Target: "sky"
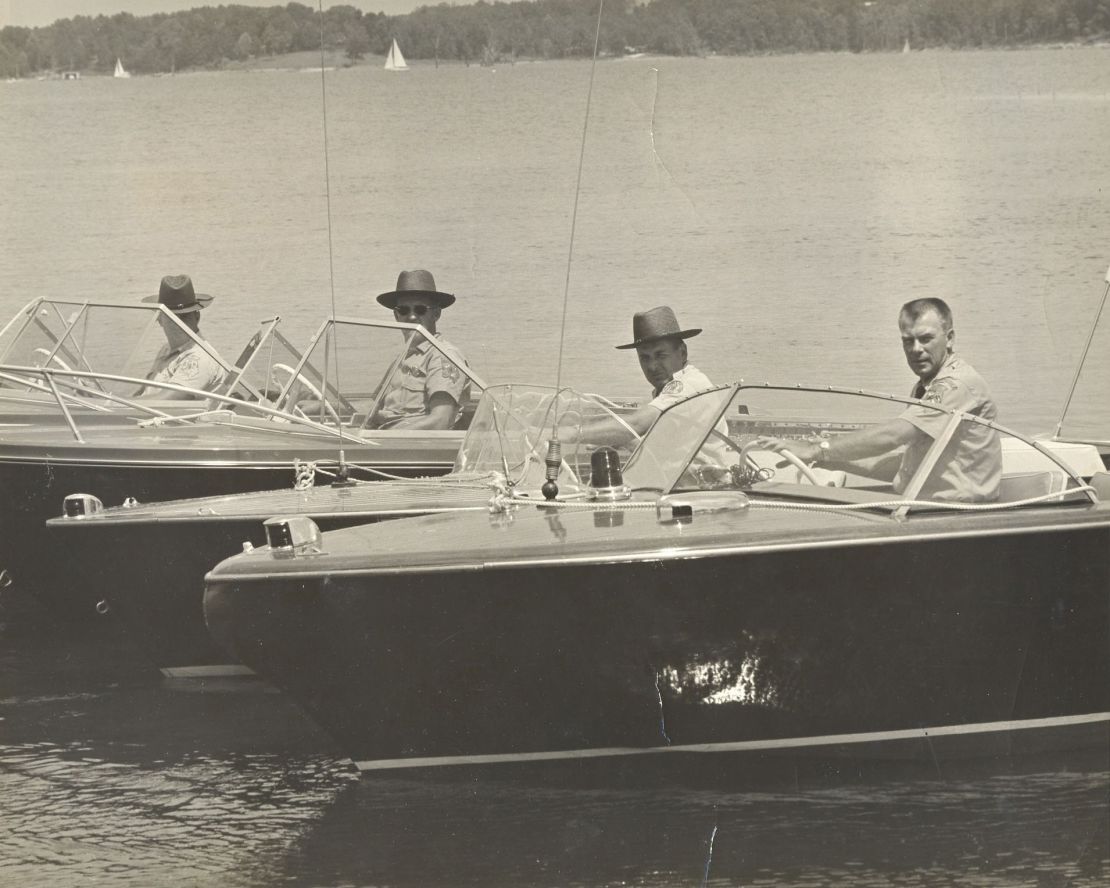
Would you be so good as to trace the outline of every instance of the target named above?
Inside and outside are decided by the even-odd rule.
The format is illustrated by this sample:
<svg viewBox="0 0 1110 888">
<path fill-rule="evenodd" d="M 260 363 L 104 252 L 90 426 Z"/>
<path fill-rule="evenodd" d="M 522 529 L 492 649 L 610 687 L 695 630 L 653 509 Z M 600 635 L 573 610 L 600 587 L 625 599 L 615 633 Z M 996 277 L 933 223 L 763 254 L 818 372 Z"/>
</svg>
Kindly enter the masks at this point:
<svg viewBox="0 0 1110 888">
<path fill-rule="evenodd" d="M 9 25 L 31 27 L 47 25 L 58 19 L 69 18 L 79 15 L 92 16 L 129 12 L 135 15 L 146 15 L 170 12 L 198 7 L 235 4 L 264 7 L 285 5 L 286 0 L 216 0 L 209 2 L 202 0 L 0 0 L 0 27 Z M 392 15 L 406 13 L 420 6 L 437 4 L 443 0 L 343 0 L 344 4 L 356 7 L 366 12 L 383 12 Z M 297 0 L 305 5 L 316 8 L 318 4 L 317 0 Z M 324 7 L 339 5 L 338 0 L 324 0 Z"/>
</svg>

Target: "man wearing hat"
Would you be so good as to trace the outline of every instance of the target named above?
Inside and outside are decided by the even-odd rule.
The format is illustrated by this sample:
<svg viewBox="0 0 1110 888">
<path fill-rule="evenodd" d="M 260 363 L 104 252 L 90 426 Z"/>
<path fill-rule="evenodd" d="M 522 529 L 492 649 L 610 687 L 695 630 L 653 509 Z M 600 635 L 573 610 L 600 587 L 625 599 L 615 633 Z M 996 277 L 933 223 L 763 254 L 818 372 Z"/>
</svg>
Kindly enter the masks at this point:
<svg viewBox="0 0 1110 888">
<path fill-rule="evenodd" d="M 652 400 L 631 414 L 621 417 L 639 435 L 643 435 L 669 406 L 714 386 L 707 376 L 689 361 L 685 341 L 703 331 L 698 327 L 683 331 L 670 305 L 660 305 L 645 312 L 636 312 L 632 318 L 632 341 L 624 345 L 616 345 L 617 349 L 634 349 L 645 378 L 652 386 Z M 597 444 L 626 444 L 628 431 L 609 420 L 584 429 L 582 435 Z"/>
<path fill-rule="evenodd" d="M 374 428 L 451 429 L 458 418 L 462 404 L 470 397 L 470 378 L 462 368 L 468 364 L 461 351 L 437 333 L 437 323 L 443 309 L 455 303 L 455 296 L 438 290 L 432 274 L 425 270 L 409 270 L 400 272 L 395 290 L 379 294 L 377 301 L 393 311 L 397 322 L 420 324 L 435 341 L 436 348 L 424 337 L 405 332 L 411 346 L 390 380 L 380 406 L 366 426 Z"/>
<path fill-rule="evenodd" d="M 700 334 L 702 328 L 681 329 L 673 310 L 668 306 L 661 306 L 633 315 L 633 342 L 615 347 L 619 349 L 636 349 L 641 369 L 653 388 L 652 399 L 647 406 L 656 412 L 645 414 L 645 421 L 640 424 L 629 422 L 642 435 L 654 421 L 659 412 L 693 394 L 714 387 L 712 382 L 699 370 L 688 362 L 688 354 L 685 340 Z"/>
<path fill-rule="evenodd" d="M 682 329 L 669 305 L 633 314 L 633 341 L 615 348 L 620 349 L 636 349 L 641 369 L 652 388 L 652 398 L 648 404 L 620 418 L 639 435 L 643 435 L 665 409 L 697 393 L 715 387 L 708 377 L 688 361 L 686 340 L 701 333 L 701 328 Z M 595 444 L 627 445 L 630 437 L 626 426 L 609 418 L 592 421 L 575 432 L 560 432 L 562 436 L 575 435 Z"/>
<path fill-rule="evenodd" d="M 146 378 L 154 382 L 171 383 L 199 391 L 215 391 L 225 379 L 225 369 L 215 349 L 201 338 L 199 332 L 199 313 L 212 302 L 213 296 L 195 293 L 192 281 L 188 275 L 163 276 L 158 294 L 144 298 L 143 302 L 161 304 L 182 323 L 178 324 L 159 312 L 158 320 L 168 343 L 160 350 Z M 155 386 L 145 386 L 138 394 L 143 397 L 156 397 L 162 399 L 188 399 L 200 396 Z M 196 338 L 190 337 L 182 325 L 196 334 Z"/>
</svg>

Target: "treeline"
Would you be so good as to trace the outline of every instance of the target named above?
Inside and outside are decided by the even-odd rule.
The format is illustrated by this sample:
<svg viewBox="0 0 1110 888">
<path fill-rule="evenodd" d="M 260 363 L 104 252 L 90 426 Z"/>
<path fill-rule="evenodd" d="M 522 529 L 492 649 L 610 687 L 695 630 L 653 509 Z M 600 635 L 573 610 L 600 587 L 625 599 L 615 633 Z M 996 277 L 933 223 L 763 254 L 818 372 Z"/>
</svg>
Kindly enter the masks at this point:
<svg viewBox="0 0 1110 888">
<path fill-rule="evenodd" d="M 572 58 L 592 55 L 598 0 L 544 0 L 488 3 L 481 0 L 469 6 L 431 5 L 402 16 L 366 13 L 347 5 L 329 6 L 322 15 L 301 2 L 267 8 L 229 5 L 141 17 L 126 14 L 66 19 L 42 28 L 6 27 L 0 31 L 0 77 L 21 77 L 68 70 L 109 74 L 118 56 L 134 74 L 168 72 L 186 68 L 217 68 L 229 62 L 321 48 L 341 52 L 352 60 L 385 53 L 396 36 L 408 58 L 492 63 L 519 58 Z M 897 50 L 908 41 L 915 48 L 1000 47 L 1100 39 L 1110 34 L 1110 0 L 605 0 L 600 49 L 606 56 L 642 52 L 675 55 Z"/>
</svg>

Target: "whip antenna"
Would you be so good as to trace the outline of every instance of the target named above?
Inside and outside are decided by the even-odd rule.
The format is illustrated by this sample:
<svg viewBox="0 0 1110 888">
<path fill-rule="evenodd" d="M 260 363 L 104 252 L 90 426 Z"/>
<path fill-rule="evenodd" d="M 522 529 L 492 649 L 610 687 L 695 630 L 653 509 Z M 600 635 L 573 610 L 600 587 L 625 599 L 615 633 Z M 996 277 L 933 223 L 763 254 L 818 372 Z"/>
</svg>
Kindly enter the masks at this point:
<svg viewBox="0 0 1110 888">
<path fill-rule="evenodd" d="M 546 500 L 554 500 L 558 493 L 557 478 L 561 464 L 561 445 L 558 438 L 558 403 L 561 381 L 570 280 L 578 206 L 590 109 L 598 51 L 604 0 L 599 0 L 598 14 L 590 72 L 576 180 L 564 291 L 559 341 L 555 395 L 554 425 L 545 460 L 545 481 L 540 490 Z"/>
<path fill-rule="evenodd" d="M 599 7 L 589 81 L 578 165 L 571 226 L 560 332 L 556 384 L 556 391 L 560 389 L 565 335 L 565 330 L 569 297 L 569 289 L 578 207 L 590 108 L 598 50 L 604 0 L 599 0 Z"/>
<path fill-rule="evenodd" d="M 1107 301 L 1107 297 L 1110 292 L 1110 268 L 1107 269 L 1106 278 L 1107 285 L 1105 289 L 1078 365 L 1070 387 L 1068 395 L 1056 429 L 1056 436 L 1060 435 L 1063 423 L 1080 378 L 1090 348 Z"/>
<path fill-rule="evenodd" d="M 330 176 L 326 94 L 325 57 L 325 22 L 323 6 L 323 0 L 318 0 L 318 8 L 320 16 L 320 49 L 321 101 L 322 113 L 327 231 L 332 342 L 336 380 L 336 391 L 340 390 L 338 351 L 338 329 L 335 322 L 337 314 L 335 290 L 332 219 L 330 196 Z M 348 479 L 348 468 L 345 462 L 344 451 L 340 449 L 336 483 L 346 483 Z M 320 410 L 324 412 L 327 393 L 327 372 L 328 360 L 325 352 L 324 366 L 325 370 L 322 386 Z M 342 442 L 342 422 L 336 413 L 336 427 L 338 440 Z"/>
</svg>

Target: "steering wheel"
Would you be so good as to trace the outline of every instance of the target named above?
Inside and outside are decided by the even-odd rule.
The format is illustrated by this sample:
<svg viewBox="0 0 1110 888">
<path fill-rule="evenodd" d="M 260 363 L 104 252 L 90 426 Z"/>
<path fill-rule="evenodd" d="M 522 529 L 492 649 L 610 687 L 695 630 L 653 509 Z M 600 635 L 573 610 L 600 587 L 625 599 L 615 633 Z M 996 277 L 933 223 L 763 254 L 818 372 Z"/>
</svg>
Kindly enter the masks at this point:
<svg viewBox="0 0 1110 888">
<path fill-rule="evenodd" d="M 283 388 L 294 380 L 324 407 L 325 411 L 338 425 L 342 425 L 339 415 L 335 409 L 315 385 L 287 364 L 281 363 L 274 363 L 271 368 L 271 377 L 275 385 Z M 291 402 L 290 408 L 291 412 L 305 419 L 310 419 L 300 407 Z M 289 380 L 284 384 L 277 378 L 276 370 L 288 374 Z"/>
<path fill-rule="evenodd" d="M 795 467 L 799 474 L 799 482 L 804 478 L 806 482 L 816 486 L 823 486 L 806 464 L 792 452 L 788 450 L 774 451 L 783 457 Z M 751 441 L 739 449 L 744 460 L 758 470 L 761 468 L 750 455 L 751 451 L 755 449 L 755 441 Z"/>
<path fill-rule="evenodd" d="M 800 482 L 803 477 L 810 484 L 817 486 L 823 486 L 813 473 L 808 465 L 802 461 L 799 457 L 789 450 L 776 451 L 784 457 L 798 470 Z"/>
</svg>

